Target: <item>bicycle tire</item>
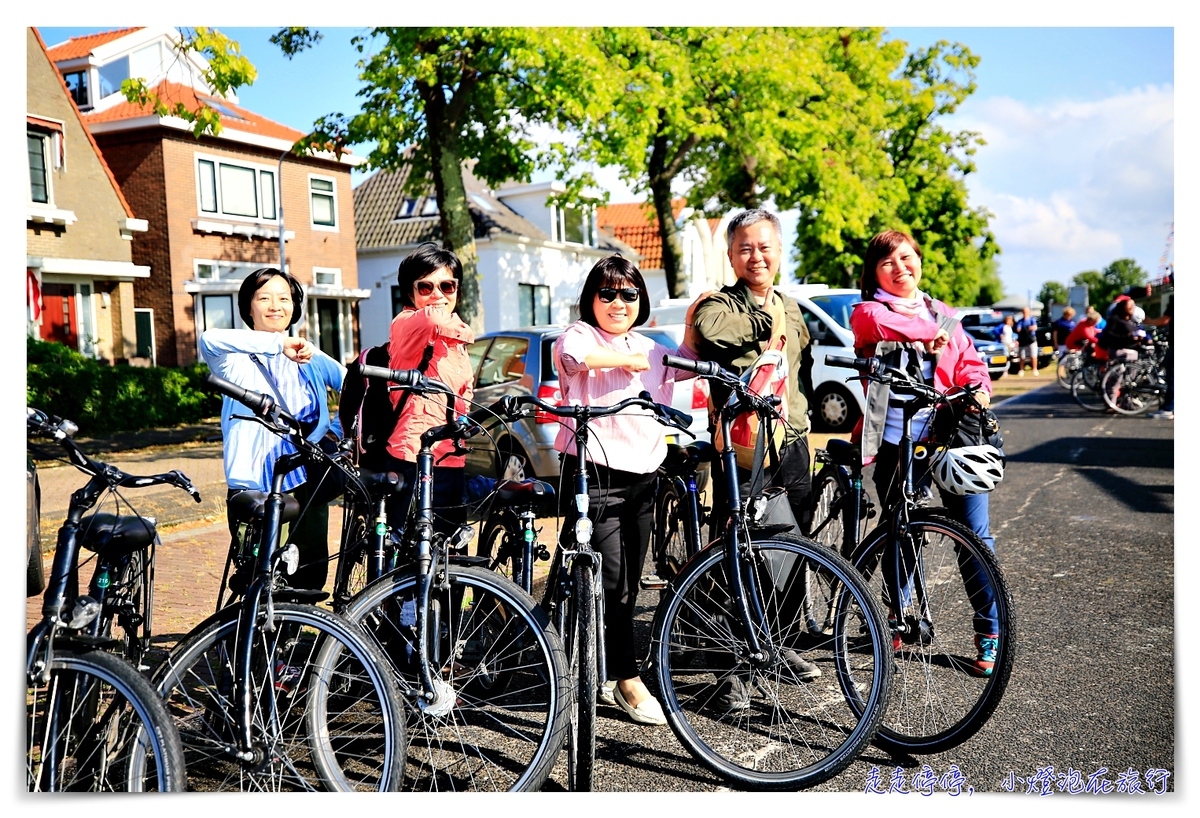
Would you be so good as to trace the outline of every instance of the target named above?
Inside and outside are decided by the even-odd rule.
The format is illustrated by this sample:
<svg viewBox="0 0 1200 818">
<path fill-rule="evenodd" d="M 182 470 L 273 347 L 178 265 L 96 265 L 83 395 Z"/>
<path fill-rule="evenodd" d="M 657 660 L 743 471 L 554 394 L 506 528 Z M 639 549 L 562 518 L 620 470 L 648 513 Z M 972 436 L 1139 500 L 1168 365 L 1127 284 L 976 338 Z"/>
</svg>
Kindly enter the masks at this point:
<svg viewBox="0 0 1200 818">
<path fill-rule="evenodd" d="M 521 587 L 528 593 L 532 594 L 532 587 L 526 587 L 522 581 L 523 563 L 523 544 L 518 544 L 517 533 L 520 529 L 519 523 L 513 515 L 503 512 L 498 515 L 494 514 L 490 515 L 480 536 L 476 554 L 489 558 L 489 568 Z"/>
<path fill-rule="evenodd" d="M 1119 414 L 1130 416 L 1143 414 L 1160 405 L 1160 394 L 1154 387 L 1156 377 L 1148 362 L 1137 361 L 1126 363 L 1120 363 L 1109 368 L 1101 382 L 1100 392 L 1106 406 Z"/>
<path fill-rule="evenodd" d="M 186 784 L 184 754 L 179 735 L 161 698 L 145 678 L 118 656 L 60 641 L 54 644 L 48 680 L 44 685 L 36 676 L 28 677 L 26 705 L 27 787 L 28 791 L 143 791 L 182 792 Z M 47 769 L 44 749 L 53 745 L 59 762 L 54 769 Z"/>
<path fill-rule="evenodd" d="M 810 540 L 782 536 L 758 541 L 747 552 L 754 565 L 763 618 L 760 639 L 767 658 L 751 665 L 740 619 L 733 611 L 724 545 L 714 545 L 697 556 L 669 588 L 655 613 L 650 657 L 667 718 L 678 739 L 698 761 L 722 777 L 754 789 L 786 789 L 811 787 L 843 771 L 871 740 L 885 708 L 892 667 L 886 646 L 889 636 L 879 607 L 860 575 L 844 559 Z M 840 578 L 834 636 L 815 637 L 805 632 L 790 611 L 799 605 L 799 576 L 810 559 Z M 823 670 L 820 678 L 802 682 L 786 659 L 789 649 Z M 674 643 L 682 641 L 699 654 L 689 667 L 676 667 Z M 857 699 L 857 707 L 849 706 L 847 690 Z"/>
<path fill-rule="evenodd" d="M 598 627 L 594 572 L 592 566 L 581 559 L 577 559 L 573 568 L 574 592 L 571 605 L 571 618 L 574 634 L 571 667 L 575 674 L 576 685 L 574 705 L 569 736 L 568 783 L 570 791 L 587 792 L 593 789 L 597 723 L 597 699 L 599 690 L 597 649 Z"/>
<path fill-rule="evenodd" d="M 838 467 L 826 464 L 818 473 L 813 484 L 813 513 L 810 534 L 812 539 L 834 553 L 846 555 L 846 515 L 843 505 L 851 490 L 843 473 Z M 815 563 L 807 563 L 804 579 L 805 585 L 804 604 L 802 608 L 805 623 L 810 633 L 817 634 L 829 633 L 832 626 L 834 608 L 833 604 L 821 604 L 834 600 L 830 593 L 836 580 L 833 575 L 820 569 Z"/>
<path fill-rule="evenodd" d="M 537 790 L 546 780 L 565 740 L 571 684 L 561 643 L 541 608 L 517 585 L 484 568 L 459 566 L 452 563 L 431 589 L 431 603 L 438 602 L 442 612 L 437 639 L 430 639 L 430 650 L 450 659 L 433 674 L 450 688 L 430 706 L 409 708 L 408 759 L 403 790 Z M 346 608 L 346 618 L 372 634 L 386 654 L 405 691 L 420 691 L 415 614 L 417 578 L 412 571 L 399 571 L 373 582 Z M 511 675 L 502 692 L 493 692 L 485 680 L 496 671 Z"/>
<path fill-rule="evenodd" d="M 1082 365 L 1082 358 L 1076 350 L 1068 353 L 1060 358 L 1056 367 L 1056 378 L 1059 385 L 1065 389 L 1070 389 L 1071 384 L 1071 380 L 1074 374 Z"/>
<path fill-rule="evenodd" d="M 1071 385 L 1071 394 L 1078 404 L 1088 411 L 1099 412 L 1105 410 L 1105 404 L 1100 387 L 1100 377 L 1092 364 L 1085 364 L 1073 377 Z M 1095 386 L 1090 386 L 1089 382 L 1095 380 Z"/>
<path fill-rule="evenodd" d="M 658 577 L 670 581 L 693 554 L 693 549 L 689 547 L 685 516 L 679 485 L 675 478 L 660 479 L 658 492 L 655 502 L 655 520 L 652 551 L 654 568 Z M 700 539 L 695 550 L 703 549 L 706 525 L 700 525 Z"/>
<path fill-rule="evenodd" d="M 266 610 L 260 613 L 251 671 L 252 737 L 262 756 L 257 762 L 235 760 L 227 748 L 235 744 L 240 725 L 235 702 L 233 660 L 240 621 L 240 606 L 216 613 L 186 636 L 157 668 L 153 680 L 179 727 L 189 771 L 189 787 L 201 791 L 379 791 L 397 788 L 402 778 L 406 756 L 405 709 L 385 656 L 359 630 L 337 615 L 312 606 L 275 602 L 271 632 L 266 630 Z"/>
<path fill-rule="evenodd" d="M 915 638 L 910 645 L 902 641 L 895 659 L 891 701 L 875 741 L 889 751 L 920 754 L 941 752 L 960 745 L 979 731 L 1000 703 L 1010 677 L 1014 658 L 1014 637 L 1011 594 L 993 554 L 975 533 L 960 523 L 928 509 L 912 511 L 908 527 L 921 546 L 921 573 L 924 591 L 924 602 L 934 623 L 928 646 Z M 991 676 L 980 676 L 974 671 L 976 614 L 964 583 L 964 570 L 978 572 L 994 592 L 1000 631 L 996 661 Z M 886 596 L 880 565 L 888 536 L 887 525 L 880 525 L 863 541 L 852 562 L 868 581 L 875 599 Z M 964 560 L 966 568 L 959 567 L 959 554 L 965 551 L 975 566 Z"/>
<path fill-rule="evenodd" d="M 368 581 L 368 561 L 370 554 L 371 520 L 356 507 L 352 510 L 349 523 L 345 526 L 342 545 L 337 564 L 333 593 L 336 608 L 340 609 L 354 596 L 365 587 Z"/>
</svg>

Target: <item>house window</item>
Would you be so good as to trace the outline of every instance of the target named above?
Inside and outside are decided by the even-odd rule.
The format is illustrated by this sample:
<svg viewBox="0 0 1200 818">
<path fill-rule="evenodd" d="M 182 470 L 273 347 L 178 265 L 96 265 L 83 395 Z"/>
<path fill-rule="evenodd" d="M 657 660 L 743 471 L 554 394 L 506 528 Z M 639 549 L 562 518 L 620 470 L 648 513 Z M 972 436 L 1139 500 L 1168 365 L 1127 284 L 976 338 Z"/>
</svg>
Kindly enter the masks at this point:
<svg viewBox="0 0 1200 818">
<path fill-rule="evenodd" d="M 218 328 L 223 329 L 234 329 L 234 319 L 233 296 L 228 294 L 202 296 L 203 314 L 203 330 Z"/>
<path fill-rule="evenodd" d="M 518 284 L 519 310 L 519 326 L 533 326 L 546 325 L 550 323 L 550 288 L 546 285 Z"/>
<path fill-rule="evenodd" d="M 340 268 L 327 268 L 313 267 L 314 279 L 314 284 L 318 285 L 341 286 L 341 272 Z"/>
<path fill-rule="evenodd" d="M 438 201 L 436 196 L 427 196 L 425 200 L 421 211 L 421 215 L 438 215 Z"/>
<path fill-rule="evenodd" d="M 255 270 L 265 267 L 278 267 L 277 263 L 269 262 L 243 262 L 212 260 L 198 260 L 194 260 L 195 279 L 203 281 L 224 280 L 241 280 Z"/>
<path fill-rule="evenodd" d="M 129 60 L 126 55 L 103 66 L 98 69 L 99 84 L 99 95 L 101 99 L 120 91 L 121 82 L 130 77 L 129 70 Z"/>
<path fill-rule="evenodd" d="M 76 104 L 82 109 L 84 109 L 90 106 L 87 77 L 88 77 L 88 71 L 80 71 L 64 74 L 64 80 L 71 95 Z"/>
<path fill-rule="evenodd" d="M 153 319 L 153 310 L 148 308 L 134 308 L 136 344 L 136 357 L 150 359 L 152 365 L 155 365 L 156 358 Z"/>
<path fill-rule="evenodd" d="M 315 226 L 336 227 L 336 201 L 335 197 L 334 180 L 329 178 L 309 176 L 312 221 Z"/>
<path fill-rule="evenodd" d="M 409 218 L 416 214 L 416 199 L 409 197 L 405 197 L 402 202 L 396 218 L 398 219 Z"/>
<path fill-rule="evenodd" d="M 578 206 L 570 205 L 554 207 L 554 226 L 556 230 L 555 237 L 558 241 L 581 244 L 589 246 L 595 246 L 595 232 L 594 228 L 595 210 L 591 205 Z"/>
<path fill-rule="evenodd" d="M 274 170 L 220 159 L 197 157 L 197 186 L 200 212 L 255 219 L 268 220 L 277 220 L 277 204 L 276 175 Z"/>
<path fill-rule="evenodd" d="M 50 139 L 47 135 L 34 132 L 27 132 L 29 165 L 30 195 L 31 201 L 46 204 L 50 203 L 49 150 Z"/>
</svg>

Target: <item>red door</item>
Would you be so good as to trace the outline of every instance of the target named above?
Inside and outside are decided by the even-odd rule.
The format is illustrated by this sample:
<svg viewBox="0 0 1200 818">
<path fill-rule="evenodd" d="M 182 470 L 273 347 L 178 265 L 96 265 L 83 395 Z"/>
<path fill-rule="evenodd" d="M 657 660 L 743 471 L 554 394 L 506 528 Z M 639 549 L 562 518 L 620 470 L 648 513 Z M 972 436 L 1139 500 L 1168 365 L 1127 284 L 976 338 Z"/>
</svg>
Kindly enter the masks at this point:
<svg viewBox="0 0 1200 818">
<path fill-rule="evenodd" d="M 42 298 L 43 304 L 41 334 L 43 340 L 60 342 L 73 349 L 78 349 L 79 343 L 76 315 L 76 297 L 74 285 L 66 284 L 44 283 L 42 287 Z"/>
</svg>

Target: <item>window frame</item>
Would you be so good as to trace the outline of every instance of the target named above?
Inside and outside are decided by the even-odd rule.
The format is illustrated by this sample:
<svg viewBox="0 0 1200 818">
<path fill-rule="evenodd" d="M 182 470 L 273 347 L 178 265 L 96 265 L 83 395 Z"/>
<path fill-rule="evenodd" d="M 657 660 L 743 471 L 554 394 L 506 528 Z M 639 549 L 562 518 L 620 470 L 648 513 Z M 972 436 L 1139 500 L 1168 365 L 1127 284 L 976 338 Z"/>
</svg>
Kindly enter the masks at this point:
<svg viewBox="0 0 1200 818">
<path fill-rule="evenodd" d="M 77 106 L 81 111 L 90 109 L 92 105 L 91 95 L 92 89 L 90 77 L 91 72 L 87 67 L 73 71 L 66 72 L 62 75 L 69 94 L 75 101 Z M 82 102 L 78 100 L 68 81 L 68 78 L 77 75 L 81 78 L 78 87 L 82 88 L 86 99 Z"/>
<path fill-rule="evenodd" d="M 550 285 L 531 282 L 519 282 L 517 286 L 518 298 L 518 320 L 520 326 L 547 326 L 552 324 L 553 301 Z M 545 295 L 545 321 L 538 321 L 538 311 L 539 307 L 537 294 L 544 291 Z M 523 318 L 527 293 L 531 300 L 529 312 L 532 320 L 526 323 Z"/>
<path fill-rule="evenodd" d="M 196 152 L 193 156 L 195 192 L 198 218 L 211 218 L 251 224 L 278 225 L 278 208 L 280 196 L 278 172 L 276 167 L 247 160 L 227 158 L 219 155 Z M 255 198 L 258 216 L 247 216 L 225 212 L 223 208 L 223 195 L 220 165 L 252 171 L 255 185 Z M 204 187 L 201 175 L 206 172 L 201 163 L 209 163 L 211 167 L 215 210 L 204 210 Z M 271 177 L 273 188 L 272 192 L 273 216 L 264 216 L 263 175 Z"/>
<path fill-rule="evenodd" d="M 332 267 L 314 266 L 312 269 L 314 286 L 342 287 L 342 269 L 337 267 Z M 328 274 L 333 276 L 333 282 L 323 282 L 318 280 L 318 276 Z"/>
<path fill-rule="evenodd" d="M 32 167 L 28 167 L 29 173 L 26 178 L 27 184 L 27 202 L 36 207 L 54 208 L 55 202 L 52 179 L 53 175 L 53 134 L 27 127 L 27 137 L 31 139 L 35 138 L 40 141 L 42 148 L 43 172 L 45 181 L 46 201 L 42 202 L 34 199 L 33 192 Z"/>
<path fill-rule="evenodd" d="M 308 195 L 310 206 L 310 225 L 312 229 L 333 232 L 339 232 L 337 183 L 337 177 L 320 174 L 308 173 L 307 178 Z M 317 195 L 328 196 L 331 200 L 331 209 L 333 222 L 329 224 L 321 223 L 316 220 L 314 204 Z M 313 180 L 328 182 L 332 185 L 329 191 L 316 191 L 313 187 Z"/>
<path fill-rule="evenodd" d="M 595 204 L 587 204 L 570 206 L 559 204 L 552 205 L 552 213 L 553 239 L 561 243 L 593 247 L 598 246 L 598 235 L 596 221 L 597 217 Z M 582 222 L 583 242 L 576 242 L 568 239 L 566 235 L 566 212 L 568 210 L 582 210 Z"/>
</svg>

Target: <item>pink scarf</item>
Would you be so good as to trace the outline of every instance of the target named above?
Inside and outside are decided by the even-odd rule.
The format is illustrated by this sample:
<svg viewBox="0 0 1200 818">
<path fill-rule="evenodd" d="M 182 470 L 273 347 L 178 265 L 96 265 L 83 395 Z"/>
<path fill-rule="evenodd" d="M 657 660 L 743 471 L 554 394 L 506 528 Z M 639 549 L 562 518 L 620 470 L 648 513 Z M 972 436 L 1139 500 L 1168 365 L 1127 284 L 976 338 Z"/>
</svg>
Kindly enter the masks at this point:
<svg viewBox="0 0 1200 818">
<path fill-rule="evenodd" d="M 891 294 L 881 288 L 876 290 L 874 297 L 875 301 L 886 302 L 892 305 L 895 311 L 908 317 L 920 318 L 932 321 L 933 317 L 927 306 L 927 297 L 922 291 L 917 290 L 914 298 L 904 298 Z"/>
</svg>

